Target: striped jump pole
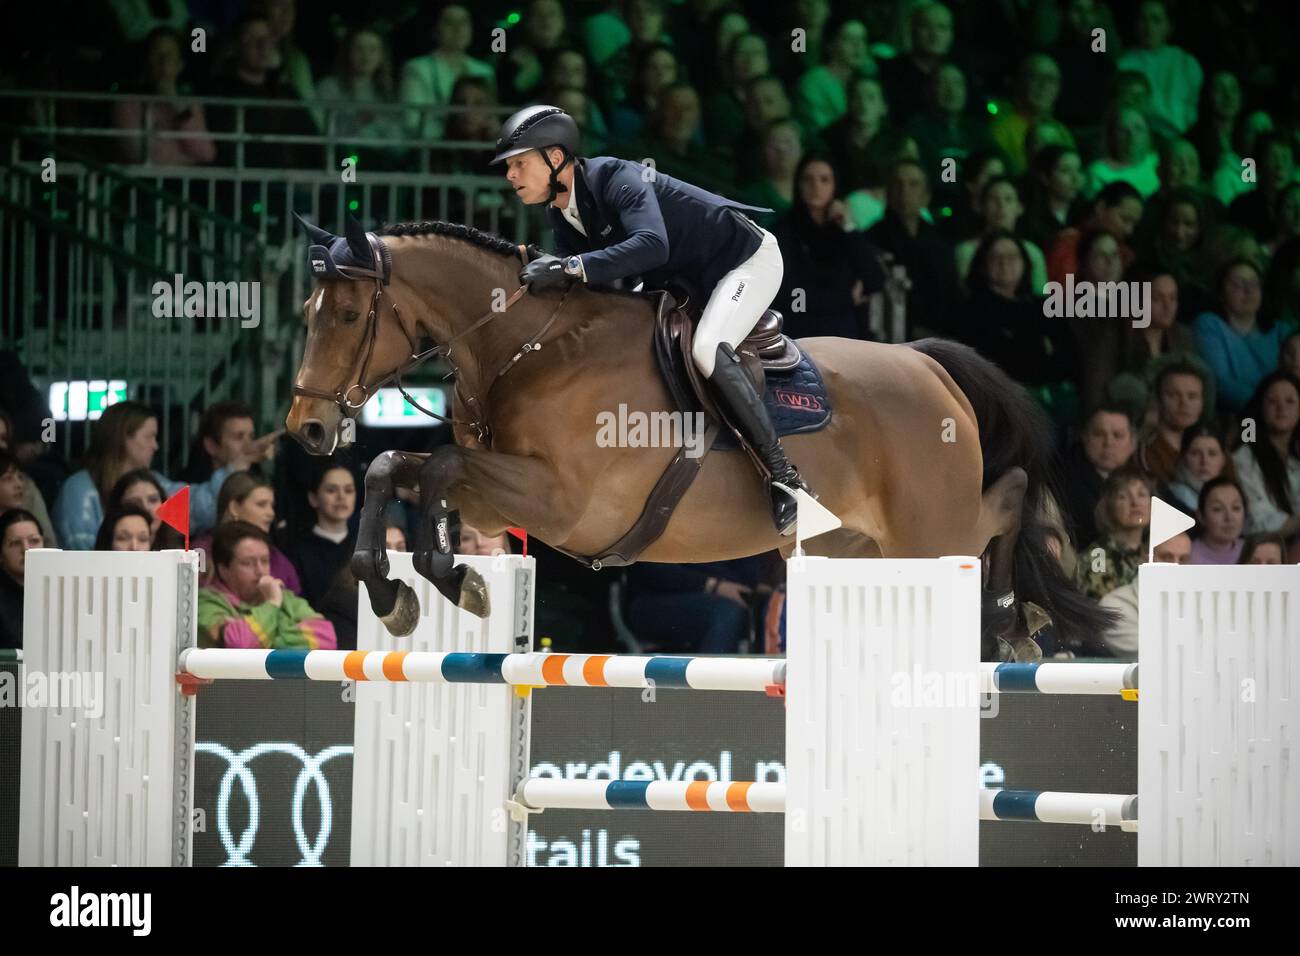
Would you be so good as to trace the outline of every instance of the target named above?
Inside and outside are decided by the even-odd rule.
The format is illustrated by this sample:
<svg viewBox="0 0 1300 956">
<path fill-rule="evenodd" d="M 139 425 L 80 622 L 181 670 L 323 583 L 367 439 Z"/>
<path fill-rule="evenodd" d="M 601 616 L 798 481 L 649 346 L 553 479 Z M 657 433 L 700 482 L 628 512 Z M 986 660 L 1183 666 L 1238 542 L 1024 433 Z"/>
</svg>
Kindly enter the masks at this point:
<svg viewBox="0 0 1300 956">
<path fill-rule="evenodd" d="M 301 680 L 504 684 L 522 686 L 553 686 L 681 689 L 762 692 L 785 683 L 786 661 L 771 659 L 559 654 L 553 653 L 489 654 L 442 652 L 288 650 L 192 648 L 180 653 L 179 671 L 200 679 Z"/>
<path fill-rule="evenodd" d="M 990 694 L 1119 695 L 1128 700 L 1136 700 L 1138 689 L 1138 663 L 986 663 L 981 663 L 981 691 Z"/>
<path fill-rule="evenodd" d="M 550 778 L 531 778 L 520 783 L 516 791 L 515 802 L 518 810 L 527 813 L 550 809 L 689 811 L 779 813 L 785 810 L 786 788 L 783 783 L 685 781 L 558 780 Z"/>
<path fill-rule="evenodd" d="M 785 660 L 765 659 L 613 655 L 576 655 L 555 653 L 491 654 L 419 652 L 337 651 L 195 648 L 181 654 L 181 672 L 203 679 L 344 680 L 395 682 L 488 683 L 518 685 L 644 688 L 652 685 L 664 688 L 760 692 L 785 683 Z M 1030 693 L 1060 695 L 1136 695 L 1137 663 L 984 663 L 980 665 L 982 694 Z"/>
<path fill-rule="evenodd" d="M 686 811 L 781 813 L 786 809 L 786 786 L 782 783 L 686 781 L 563 780 L 550 778 L 529 778 L 516 789 L 515 802 L 524 813 L 552 809 Z M 1000 789 L 979 791 L 979 819 L 987 821 L 1012 821 L 1090 825 L 1098 823 L 1127 830 L 1137 830 L 1137 799 L 1136 795 Z"/>
<path fill-rule="evenodd" d="M 1130 832 L 1137 830 L 1137 795 L 1061 792 L 1026 790 L 980 790 L 980 820 L 992 820 L 1114 826 Z"/>
</svg>

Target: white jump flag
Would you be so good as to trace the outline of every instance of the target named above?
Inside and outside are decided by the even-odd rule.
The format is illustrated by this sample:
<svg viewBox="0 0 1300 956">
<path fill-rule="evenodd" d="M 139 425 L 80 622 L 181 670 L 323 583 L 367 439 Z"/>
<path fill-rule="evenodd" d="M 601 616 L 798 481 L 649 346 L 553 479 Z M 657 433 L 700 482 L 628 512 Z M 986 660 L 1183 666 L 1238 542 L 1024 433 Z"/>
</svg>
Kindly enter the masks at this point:
<svg viewBox="0 0 1300 956">
<path fill-rule="evenodd" d="M 1154 548 L 1165 541 L 1194 526 L 1195 520 L 1179 510 L 1153 496 L 1151 500 L 1151 513 L 1149 531 L 1149 548 L 1148 561 L 1154 561 Z"/>
<path fill-rule="evenodd" d="M 838 517 L 820 504 L 810 495 L 801 489 L 792 489 L 777 484 L 788 493 L 793 494 L 797 503 L 797 515 L 795 532 L 796 538 L 796 546 L 792 556 L 803 556 L 802 542 L 825 532 L 841 527 L 842 523 Z"/>
</svg>

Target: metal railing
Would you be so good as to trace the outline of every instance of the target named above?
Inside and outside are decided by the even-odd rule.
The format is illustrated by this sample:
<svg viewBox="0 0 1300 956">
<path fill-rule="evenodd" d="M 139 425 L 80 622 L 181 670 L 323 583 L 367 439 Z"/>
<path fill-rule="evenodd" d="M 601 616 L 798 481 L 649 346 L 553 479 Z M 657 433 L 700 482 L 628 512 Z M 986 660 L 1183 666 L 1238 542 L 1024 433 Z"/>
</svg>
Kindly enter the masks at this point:
<svg viewBox="0 0 1300 956">
<path fill-rule="evenodd" d="M 460 114 L 484 113 L 502 120 L 518 107 L 384 104 L 345 100 L 298 100 L 175 95 L 101 93 L 29 90 L 0 90 L 0 99 L 25 103 L 33 121 L 16 126 L 19 136 L 35 135 L 79 143 L 84 152 L 94 146 L 114 146 L 129 141 L 142 146 L 142 166 L 148 166 L 155 141 L 204 140 L 231 146 L 231 152 L 219 165 L 238 171 L 260 168 L 245 161 L 250 147 L 271 145 L 319 150 L 319 170 L 337 175 L 344 158 L 353 157 L 363 166 L 365 157 L 355 155 L 360 151 L 401 161 L 403 171 L 420 174 L 438 173 L 439 162 L 450 154 L 467 153 L 486 171 L 495 140 L 454 140 L 406 135 L 409 126 L 435 127 Z M 390 118 L 403 129 L 403 135 L 378 137 L 352 134 L 342 129 L 348 115 L 363 112 Z M 204 107 L 208 128 L 201 130 L 159 129 L 154 120 L 161 108 L 188 108 Z M 295 114 L 309 119 L 314 132 L 256 132 L 251 128 L 250 115 L 272 113 L 278 119 Z M 110 108 L 126 104 L 140 107 L 140 126 L 125 127 L 114 124 Z M 228 110 L 233 130 L 211 129 L 216 114 Z M 108 161 L 120 158 L 120 149 L 100 157 Z M 411 124 L 412 115 L 420 117 L 418 123 Z"/>
<path fill-rule="evenodd" d="M 94 163 L 63 161 L 49 167 L 38 164 L 0 164 L 0 302 L 4 303 L 0 327 L 5 343 L 16 347 L 29 374 L 44 392 L 52 383 L 125 379 L 133 397 L 152 406 L 160 416 L 161 467 L 170 471 L 181 463 L 195 415 L 212 401 L 256 392 L 252 373 L 262 341 L 256 330 L 242 329 L 237 321 L 196 321 L 193 317 L 160 315 L 161 287 L 172 285 L 177 274 L 186 281 L 229 282 L 249 273 L 265 256 L 254 231 Z M 90 431 L 67 419 L 56 426 L 55 440 L 73 460 L 86 448 Z"/>
</svg>

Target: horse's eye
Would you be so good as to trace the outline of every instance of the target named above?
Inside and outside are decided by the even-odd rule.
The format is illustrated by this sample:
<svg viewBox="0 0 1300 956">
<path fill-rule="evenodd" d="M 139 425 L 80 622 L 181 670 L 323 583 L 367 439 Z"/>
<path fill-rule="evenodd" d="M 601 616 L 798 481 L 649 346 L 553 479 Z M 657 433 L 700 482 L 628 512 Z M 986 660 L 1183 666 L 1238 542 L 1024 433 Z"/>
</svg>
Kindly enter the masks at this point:
<svg viewBox="0 0 1300 956">
<path fill-rule="evenodd" d="M 344 324 L 351 324 L 356 322 L 359 318 L 359 313 L 354 311 L 345 311 L 343 318 Z"/>
</svg>

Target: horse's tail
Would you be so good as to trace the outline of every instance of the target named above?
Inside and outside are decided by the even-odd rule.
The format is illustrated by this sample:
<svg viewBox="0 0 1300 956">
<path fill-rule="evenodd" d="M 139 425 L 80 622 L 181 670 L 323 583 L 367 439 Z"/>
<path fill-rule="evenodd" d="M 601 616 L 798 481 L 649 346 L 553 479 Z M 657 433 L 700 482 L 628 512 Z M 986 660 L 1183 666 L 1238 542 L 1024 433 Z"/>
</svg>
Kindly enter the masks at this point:
<svg viewBox="0 0 1300 956">
<path fill-rule="evenodd" d="M 1023 467 L 1029 479 L 1023 505 L 1021 528 L 1014 552 L 1014 584 L 1017 600 L 1028 600 L 1042 607 L 1051 616 L 1058 637 L 1073 646 L 1096 647 L 1099 635 L 1113 625 L 1117 615 L 1101 607 L 1076 587 L 1048 548 L 1045 510 L 1061 500 L 1051 432 L 1046 417 L 1023 389 L 994 364 L 966 345 L 948 340 L 931 338 L 909 343 L 912 348 L 934 359 L 945 369 L 970 402 L 977 419 L 983 456 L 983 490 L 1012 467 Z"/>
</svg>

